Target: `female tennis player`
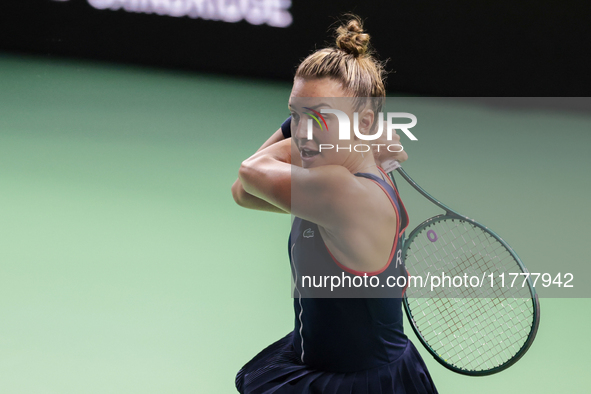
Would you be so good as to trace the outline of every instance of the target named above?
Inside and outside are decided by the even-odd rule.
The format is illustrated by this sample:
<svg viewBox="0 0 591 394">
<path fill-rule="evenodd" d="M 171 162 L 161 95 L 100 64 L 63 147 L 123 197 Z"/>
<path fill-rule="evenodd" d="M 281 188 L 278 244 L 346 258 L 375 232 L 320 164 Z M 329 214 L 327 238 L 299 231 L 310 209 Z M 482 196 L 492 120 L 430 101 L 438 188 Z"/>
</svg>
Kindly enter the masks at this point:
<svg viewBox="0 0 591 394">
<path fill-rule="evenodd" d="M 260 352 L 239 371 L 236 377 L 237 390 L 243 394 L 324 393 L 378 394 L 387 393 L 437 393 L 436 388 L 420 355 L 403 331 L 402 296 L 404 289 L 400 289 L 396 297 L 313 297 L 303 288 L 302 273 L 311 270 L 325 275 L 378 277 L 383 284 L 390 277 L 407 276 L 403 263 L 398 259 L 402 234 L 408 223 L 407 214 L 395 188 L 380 165 L 386 160 L 406 161 L 407 153 L 359 149 L 330 149 L 326 147 L 348 144 L 367 143 L 354 134 L 350 141 L 339 140 L 338 116 L 331 114 L 318 115 L 322 109 L 339 109 L 354 119 L 353 113 L 358 112 L 358 132 L 367 135 L 374 133 L 385 94 L 383 65 L 375 59 L 369 48 L 369 36 L 364 32 L 360 18 L 352 16 L 348 22 L 337 28 L 336 46 L 319 50 L 307 57 L 297 68 L 289 104 L 291 116 L 261 147 L 255 154 L 243 162 L 232 190 L 236 202 L 243 207 L 295 215 L 288 244 L 294 284 L 295 329 Z M 308 134 L 308 118 L 314 120 L 312 139 Z M 400 140 L 396 137 L 387 143 L 394 144 Z"/>
</svg>

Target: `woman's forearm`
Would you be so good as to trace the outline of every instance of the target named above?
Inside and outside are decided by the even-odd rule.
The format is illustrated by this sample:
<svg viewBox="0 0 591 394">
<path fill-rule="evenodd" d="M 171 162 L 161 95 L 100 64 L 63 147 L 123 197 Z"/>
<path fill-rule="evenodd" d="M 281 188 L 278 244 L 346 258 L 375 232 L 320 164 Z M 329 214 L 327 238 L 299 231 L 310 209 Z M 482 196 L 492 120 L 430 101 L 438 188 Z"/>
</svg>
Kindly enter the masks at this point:
<svg viewBox="0 0 591 394">
<path fill-rule="evenodd" d="M 269 137 L 257 151 L 258 152 L 266 148 L 267 147 L 276 143 L 284 140 L 285 138 L 280 128 L 276 132 Z"/>
</svg>

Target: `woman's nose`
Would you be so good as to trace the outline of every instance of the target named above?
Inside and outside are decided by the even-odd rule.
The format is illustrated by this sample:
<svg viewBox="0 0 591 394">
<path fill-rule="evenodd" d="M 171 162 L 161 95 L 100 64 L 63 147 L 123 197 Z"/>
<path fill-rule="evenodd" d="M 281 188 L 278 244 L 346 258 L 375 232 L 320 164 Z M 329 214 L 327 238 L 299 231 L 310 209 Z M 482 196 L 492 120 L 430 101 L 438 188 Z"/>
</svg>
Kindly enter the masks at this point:
<svg viewBox="0 0 591 394">
<path fill-rule="evenodd" d="M 312 135 L 307 135 L 312 133 L 311 131 L 309 134 L 308 130 L 313 130 L 312 119 L 308 119 L 304 118 L 297 124 L 296 130 L 294 135 L 292 130 L 293 135 L 298 139 L 304 140 L 311 139 Z"/>
</svg>

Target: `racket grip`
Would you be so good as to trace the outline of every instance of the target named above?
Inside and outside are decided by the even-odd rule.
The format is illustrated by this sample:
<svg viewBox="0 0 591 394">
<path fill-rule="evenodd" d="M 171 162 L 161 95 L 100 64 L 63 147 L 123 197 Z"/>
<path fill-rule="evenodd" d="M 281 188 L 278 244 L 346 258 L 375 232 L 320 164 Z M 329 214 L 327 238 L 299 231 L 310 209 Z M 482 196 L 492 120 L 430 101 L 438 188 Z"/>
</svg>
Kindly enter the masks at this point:
<svg viewBox="0 0 591 394">
<path fill-rule="evenodd" d="M 389 159 L 381 163 L 381 166 L 384 170 L 387 173 L 391 172 L 401 167 L 399 162 L 398 161 L 393 159 Z"/>
</svg>

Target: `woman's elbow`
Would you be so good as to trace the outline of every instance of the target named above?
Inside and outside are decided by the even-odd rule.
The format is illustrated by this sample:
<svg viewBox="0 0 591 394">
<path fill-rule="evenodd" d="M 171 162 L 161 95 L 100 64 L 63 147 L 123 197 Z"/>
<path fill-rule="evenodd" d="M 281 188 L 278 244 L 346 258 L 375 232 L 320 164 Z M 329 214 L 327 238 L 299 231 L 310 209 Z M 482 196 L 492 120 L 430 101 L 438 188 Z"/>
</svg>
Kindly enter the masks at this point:
<svg viewBox="0 0 591 394">
<path fill-rule="evenodd" d="M 245 189 L 245 183 L 249 178 L 251 174 L 251 168 L 249 167 L 248 160 L 245 160 L 241 165 L 239 171 L 238 178 L 232 186 L 232 194 L 235 201 L 238 205 L 243 206 L 248 195 L 247 191 Z"/>
<path fill-rule="evenodd" d="M 238 179 L 241 185 L 241 190 L 246 193 L 251 193 L 252 185 L 254 183 L 257 176 L 257 172 L 253 165 L 252 159 L 248 159 L 243 161 L 240 167 L 239 172 L 239 177 Z"/>
<path fill-rule="evenodd" d="M 242 206 L 243 194 L 244 191 L 241 184 L 240 179 L 237 179 L 234 183 L 231 188 L 232 194 L 234 200 L 238 205 Z"/>
</svg>

